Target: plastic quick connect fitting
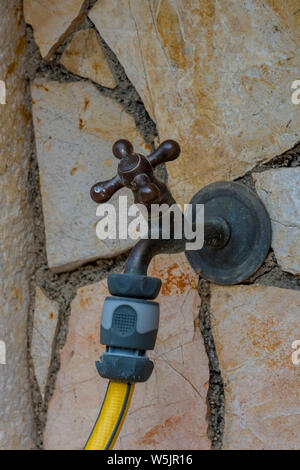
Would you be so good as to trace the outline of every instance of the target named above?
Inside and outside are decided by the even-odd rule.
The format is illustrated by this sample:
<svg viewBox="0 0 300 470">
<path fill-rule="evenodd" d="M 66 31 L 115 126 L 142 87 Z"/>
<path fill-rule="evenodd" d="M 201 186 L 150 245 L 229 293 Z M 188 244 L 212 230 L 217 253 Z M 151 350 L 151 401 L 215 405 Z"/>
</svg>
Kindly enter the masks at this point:
<svg viewBox="0 0 300 470">
<path fill-rule="evenodd" d="M 96 362 L 97 369 L 101 377 L 114 381 L 129 383 L 145 382 L 150 376 L 154 367 L 153 363 L 146 355 L 146 350 L 153 350 L 155 345 L 159 323 L 159 304 L 153 301 L 159 293 L 161 286 L 161 279 L 137 274 L 126 273 L 124 274 L 111 274 L 108 278 L 108 286 L 111 296 L 106 298 L 103 307 L 100 334 L 100 343 L 106 345 L 106 350 L 101 357 L 99 362 Z"/>
</svg>

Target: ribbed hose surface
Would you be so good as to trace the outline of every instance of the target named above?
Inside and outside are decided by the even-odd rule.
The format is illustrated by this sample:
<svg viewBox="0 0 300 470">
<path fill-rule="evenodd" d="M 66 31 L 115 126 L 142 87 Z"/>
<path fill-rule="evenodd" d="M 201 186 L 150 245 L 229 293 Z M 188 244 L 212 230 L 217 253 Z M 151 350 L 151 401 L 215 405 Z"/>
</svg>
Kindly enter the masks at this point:
<svg viewBox="0 0 300 470">
<path fill-rule="evenodd" d="M 133 384 L 120 383 L 111 381 L 108 385 L 105 397 L 99 415 L 84 450 L 107 450 L 112 449 L 120 432 L 130 404 L 134 388 Z"/>
</svg>

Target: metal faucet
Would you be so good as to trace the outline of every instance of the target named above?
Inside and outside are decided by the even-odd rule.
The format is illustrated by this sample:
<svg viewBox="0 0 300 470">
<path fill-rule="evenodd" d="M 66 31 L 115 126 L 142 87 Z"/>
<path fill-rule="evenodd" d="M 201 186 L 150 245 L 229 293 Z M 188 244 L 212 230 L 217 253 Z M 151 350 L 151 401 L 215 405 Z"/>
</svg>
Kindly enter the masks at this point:
<svg viewBox="0 0 300 470">
<path fill-rule="evenodd" d="M 160 232 L 158 239 L 141 239 L 131 251 L 123 274 L 112 274 L 108 276 L 108 287 L 112 296 L 106 298 L 102 314 L 100 342 L 106 345 L 106 351 L 96 365 L 101 376 L 109 379 L 131 383 L 142 382 L 148 379 L 153 369 L 153 364 L 146 355 L 146 350 L 154 349 L 159 321 L 159 304 L 153 301 L 160 291 L 161 280 L 147 275 L 148 266 L 155 255 L 162 253 L 177 253 L 185 251 L 186 240 L 184 236 L 180 239 L 174 238 L 174 228 L 172 224 L 169 239 L 164 239 Z M 269 216 L 262 202 L 254 192 L 244 185 L 234 182 L 216 182 L 202 189 L 193 197 L 191 203 L 195 208 L 197 204 L 204 204 L 204 244 L 201 250 L 186 251 L 187 258 L 193 268 L 204 278 L 216 283 L 226 285 L 240 283 L 252 275 L 262 264 L 269 250 L 271 239 L 271 226 Z M 126 140 L 118 140 L 113 147 L 113 155 L 120 160 L 116 176 L 109 180 L 94 184 L 91 190 L 91 198 L 98 203 L 103 203 L 109 200 L 115 192 L 125 186 L 133 191 L 135 202 L 145 204 L 150 222 L 152 204 L 165 204 L 169 207 L 176 203 L 167 185 L 156 178 L 153 171 L 157 165 L 177 159 L 180 154 L 180 145 L 172 140 L 167 140 L 160 145 L 156 151 L 147 157 L 134 152 L 132 144 Z"/>
<path fill-rule="evenodd" d="M 97 183 L 91 188 L 91 198 L 98 203 L 107 202 L 115 192 L 124 187 L 131 189 L 134 195 L 134 201 L 145 205 L 148 211 L 148 217 L 151 218 L 151 205 L 155 204 L 173 206 L 176 202 L 167 185 L 156 178 L 152 169 L 161 164 L 172 161 L 178 158 L 181 150 L 179 144 L 173 140 L 167 140 L 162 143 L 155 152 L 147 157 L 134 153 L 132 144 L 126 140 L 118 140 L 112 148 L 114 156 L 120 160 L 116 176 L 109 180 Z M 178 253 L 185 250 L 186 239 L 183 234 L 181 239 L 174 238 L 174 222 L 171 217 L 170 239 L 163 239 L 160 226 L 159 239 L 151 239 L 150 234 L 148 239 L 140 240 L 132 250 L 125 267 L 125 273 L 132 273 L 146 275 L 151 259 L 159 253 Z M 204 246 L 210 246 L 219 249 L 226 245 L 230 237 L 230 228 L 226 220 L 221 217 L 209 217 L 204 224 Z"/>
</svg>

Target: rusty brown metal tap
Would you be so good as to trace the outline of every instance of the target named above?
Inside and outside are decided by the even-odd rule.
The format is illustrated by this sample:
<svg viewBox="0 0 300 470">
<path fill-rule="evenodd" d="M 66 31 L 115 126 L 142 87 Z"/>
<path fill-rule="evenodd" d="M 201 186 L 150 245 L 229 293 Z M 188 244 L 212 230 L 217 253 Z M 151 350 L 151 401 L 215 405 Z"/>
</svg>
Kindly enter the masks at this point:
<svg viewBox="0 0 300 470">
<path fill-rule="evenodd" d="M 246 279 L 257 270 L 265 258 L 269 248 L 271 239 L 271 228 L 269 215 L 260 199 L 248 188 L 238 183 L 225 181 L 213 183 L 201 189 L 194 196 L 190 202 L 194 214 L 197 209 L 197 205 L 205 205 L 204 224 L 204 243 L 202 249 L 186 250 L 186 255 L 192 267 L 205 278 L 221 284 L 232 284 L 240 282 Z M 145 205 L 148 211 L 148 218 L 149 228 L 152 222 L 151 215 L 151 205 L 156 204 L 167 204 L 170 208 L 165 212 L 170 212 L 170 238 L 165 238 L 162 232 L 160 218 L 156 237 L 152 237 L 150 231 L 147 239 L 141 239 L 132 250 L 125 268 L 125 273 L 133 273 L 145 275 L 152 257 L 160 253 L 177 253 L 185 250 L 186 243 L 185 232 L 179 240 L 175 235 L 172 207 L 176 203 L 167 185 L 156 178 L 153 171 L 157 165 L 177 159 L 180 154 L 180 147 L 178 143 L 172 140 L 167 140 L 162 143 L 155 152 L 146 157 L 134 152 L 132 144 L 126 140 L 118 140 L 113 146 L 113 154 L 119 161 L 117 175 L 107 181 L 96 183 L 91 189 L 91 198 L 98 203 L 103 203 L 109 200 L 115 192 L 123 187 L 127 187 L 133 191 L 135 203 L 140 203 Z M 193 217 L 192 222 L 194 228 L 195 221 Z"/>
</svg>

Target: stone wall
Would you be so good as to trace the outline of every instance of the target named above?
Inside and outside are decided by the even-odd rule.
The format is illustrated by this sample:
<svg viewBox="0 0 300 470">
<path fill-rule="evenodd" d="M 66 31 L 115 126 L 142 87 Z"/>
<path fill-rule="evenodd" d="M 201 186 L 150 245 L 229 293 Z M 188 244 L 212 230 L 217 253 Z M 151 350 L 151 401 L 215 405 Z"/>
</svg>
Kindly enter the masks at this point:
<svg viewBox="0 0 300 470">
<path fill-rule="evenodd" d="M 30 109 L 26 101 L 26 86 L 25 75 L 27 56 L 26 39 L 21 0 L 7 0 L 0 3 L 0 78 L 6 85 L 6 104 L 0 104 L 0 195 L 1 201 L 0 216 L 1 238 L 0 265 L 1 269 L 0 280 L 0 340 L 5 342 L 6 350 L 6 364 L 0 364 L 0 449 L 29 449 L 35 445 L 35 437 L 32 408 L 28 377 L 27 354 L 27 319 L 30 302 L 30 282 L 34 267 L 33 244 L 33 218 L 27 182 L 31 155 L 31 120 Z"/>
<path fill-rule="evenodd" d="M 298 0 L 279 1 L 155 0 L 146 1 L 78 0 L 52 1 L 50 9 L 48 0 L 24 0 L 24 14 L 27 25 L 27 54 L 22 50 L 20 68 L 10 65 L 11 59 L 5 58 L 6 65 L 18 78 L 25 65 L 30 82 L 32 113 L 35 139 L 30 152 L 22 140 L 14 151 L 17 156 L 13 173 L 3 166 L 5 196 L 9 213 L 25 215 L 5 222 L 5 231 L 13 232 L 21 258 L 8 235 L 4 251 L 6 275 L 2 277 L 15 283 L 12 299 L 3 306 L 18 316 L 18 328 L 7 330 L 7 335 L 21 335 L 23 352 L 26 340 L 25 322 L 29 301 L 28 278 L 34 268 L 29 317 L 29 370 L 37 438 L 34 445 L 47 449 L 82 449 L 96 417 L 107 386 L 93 366 L 103 348 L 99 343 L 99 325 L 102 305 L 107 292 L 106 277 L 111 272 L 121 272 L 132 243 L 123 240 L 100 242 L 95 235 L 96 213 L 88 194 L 91 184 L 114 176 L 117 164 L 111 153 L 112 144 L 119 138 L 128 138 L 141 153 L 147 154 L 166 138 L 177 139 L 183 149 L 180 158 L 160 170 L 160 177 L 167 181 L 178 202 L 187 203 L 202 186 L 217 180 L 239 181 L 256 191 L 266 205 L 272 219 L 273 241 L 267 259 L 256 274 L 239 286 L 221 287 L 197 278 L 183 255 L 159 255 L 151 264 L 150 273 L 163 279 L 160 296 L 161 320 L 156 348 L 152 355 L 156 368 L 148 383 L 137 385 L 132 405 L 117 444 L 120 449 L 299 449 L 299 367 L 292 362 L 293 342 L 300 339 L 300 254 L 299 219 L 300 107 L 291 102 L 291 83 L 299 77 L 300 13 Z M 27 430 L 18 434 L 16 423 L 6 430 L 2 448 L 29 447 L 33 438 L 29 400 L 23 414 Z M 21 394 L 17 382 L 27 373 L 25 357 L 6 405 L 0 409 L 6 415 L 29 395 Z M 28 125 L 28 146 L 30 139 L 30 117 L 22 107 L 20 125 Z M 23 286 L 22 308 L 16 305 L 21 294 L 18 282 Z M 26 186 L 30 189 L 30 204 L 22 192 Z M 30 254 L 31 232 L 34 238 L 35 255 Z M 11 381 L 9 363 L 3 370 Z M 9 108 L 7 104 L 5 123 L 9 126 Z M 28 187 L 21 181 L 29 175 Z M 13 144 L 4 140 L 7 150 Z M 5 6 L 5 14 L 13 13 Z"/>
</svg>

